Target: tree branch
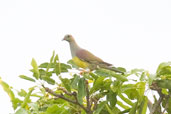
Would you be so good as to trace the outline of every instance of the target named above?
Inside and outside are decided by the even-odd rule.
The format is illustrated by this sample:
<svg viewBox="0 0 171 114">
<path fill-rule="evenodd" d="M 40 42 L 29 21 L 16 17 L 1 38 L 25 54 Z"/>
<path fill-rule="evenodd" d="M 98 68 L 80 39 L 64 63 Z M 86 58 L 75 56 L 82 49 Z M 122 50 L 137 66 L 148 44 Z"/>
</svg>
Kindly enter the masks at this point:
<svg viewBox="0 0 171 114">
<path fill-rule="evenodd" d="M 84 110 L 86 111 L 84 112 L 89 112 L 87 111 L 89 110 L 82 105 L 76 100 L 75 101 L 70 99 L 66 98 L 64 95 L 55 93 L 54 91 L 48 88 L 43 86 L 43 87 L 46 91 L 47 92 L 55 96 L 56 97 L 60 98 L 69 102 L 75 104 L 79 106 Z M 74 96 L 75 96 L 75 95 L 74 94 Z"/>
<path fill-rule="evenodd" d="M 150 114 L 154 114 L 157 110 L 161 103 L 164 97 L 162 96 L 160 96 L 158 101 L 156 102 L 158 103 L 155 103 Z"/>
<path fill-rule="evenodd" d="M 64 92 L 66 94 L 70 96 L 73 96 L 73 94 L 69 92 L 65 89 L 61 87 L 57 89 L 60 90 Z"/>
<path fill-rule="evenodd" d="M 154 114 L 158 109 L 158 108 L 160 105 L 162 101 L 165 97 L 165 96 L 163 93 L 162 95 L 161 88 L 158 87 L 157 83 L 153 82 L 155 83 L 151 83 L 153 84 L 150 86 L 151 89 L 157 91 L 159 95 L 160 96 L 158 101 L 156 101 L 158 102 L 153 105 L 155 106 L 153 106 L 151 111 L 150 114 Z"/>
</svg>

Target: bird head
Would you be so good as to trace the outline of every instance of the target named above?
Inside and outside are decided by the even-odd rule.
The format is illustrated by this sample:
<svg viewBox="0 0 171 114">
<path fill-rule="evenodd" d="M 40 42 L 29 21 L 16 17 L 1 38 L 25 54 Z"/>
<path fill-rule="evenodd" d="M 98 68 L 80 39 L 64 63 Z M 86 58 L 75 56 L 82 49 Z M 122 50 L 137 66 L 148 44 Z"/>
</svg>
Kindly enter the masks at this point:
<svg viewBox="0 0 171 114">
<path fill-rule="evenodd" d="M 74 41 L 74 39 L 72 35 L 67 34 L 67 35 L 64 36 L 63 40 L 70 42 L 69 43 Z"/>
</svg>

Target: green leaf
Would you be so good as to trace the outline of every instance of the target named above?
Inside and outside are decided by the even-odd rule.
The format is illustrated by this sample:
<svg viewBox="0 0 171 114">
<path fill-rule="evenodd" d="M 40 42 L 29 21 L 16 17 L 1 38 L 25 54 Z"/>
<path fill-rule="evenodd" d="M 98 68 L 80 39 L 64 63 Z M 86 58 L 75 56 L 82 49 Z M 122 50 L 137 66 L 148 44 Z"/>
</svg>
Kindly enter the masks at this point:
<svg viewBox="0 0 171 114">
<path fill-rule="evenodd" d="M 68 69 L 71 69 L 71 66 L 63 63 L 61 63 L 61 68 L 62 72 L 63 72 Z"/>
<path fill-rule="evenodd" d="M 138 102 L 134 103 L 134 104 L 129 113 L 130 114 L 136 114 L 136 111 L 138 106 Z"/>
<path fill-rule="evenodd" d="M 60 110 L 59 109 L 59 108 L 57 104 L 55 104 L 49 107 L 48 108 L 46 112 L 46 114 L 58 114 L 62 111 Z"/>
<path fill-rule="evenodd" d="M 89 76 L 90 74 L 93 79 L 97 79 L 99 77 L 97 75 L 91 72 L 90 71 Z"/>
<path fill-rule="evenodd" d="M 22 90 L 18 92 L 18 95 L 22 97 L 24 97 L 28 94 L 27 93 L 24 89 L 20 89 Z"/>
<path fill-rule="evenodd" d="M 125 93 L 128 97 L 129 99 L 133 100 L 138 98 L 139 96 L 139 94 L 137 90 L 137 87 L 133 84 L 126 84 L 122 86 L 121 91 L 121 92 Z M 142 89 L 140 88 L 138 88 L 138 89 Z"/>
<path fill-rule="evenodd" d="M 49 68 L 55 68 L 55 64 L 54 63 L 51 63 L 51 64 L 47 62 L 46 62 L 39 65 L 39 68 L 46 68 L 49 67 Z M 49 64 L 50 64 L 50 65 Z M 48 66 L 49 65 L 49 66 Z"/>
<path fill-rule="evenodd" d="M 126 72 L 126 69 L 122 67 L 117 67 L 117 69 L 123 72 Z"/>
<path fill-rule="evenodd" d="M 53 72 L 53 71 L 46 72 L 44 69 L 39 69 L 40 75 L 40 80 L 42 76 L 43 77 L 51 77 Z"/>
<path fill-rule="evenodd" d="M 53 105 L 47 108 L 46 113 L 47 114 L 69 114 L 70 113 L 68 109 L 64 108 L 66 107 L 66 104 L 62 104 L 61 106 L 56 105 L 58 104 L 53 104 Z"/>
<path fill-rule="evenodd" d="M 39 79 L 39 74 L 40 76 L 37 64 L 34 58 L 33 57 L 31 64 L 33 68 L 32 71 L 34 74 L 33 76 L 37 79 Z"/>
<path fill-rule="evenodd" d="M 41 78 L 49 84 L 54 85 L 55 84 L 55 80 L 54 80 L 51 78 L 46 76 Z"/>
<path fill-rule="evenodd" d="M 14 110 L 17 109 L 17 106 L 18 108 L 23 101 L 19 100 L 21 99 L 16 98 L 11 101 L 12 103 L 12 105 Z"/>
<path fill-rule="evenodd" d="M 34 89 L 34 87 L 33 87 L 29 89 L 29 91 L 25 97 L 25 98 L 22 104 L 21 103 L 21 108 L 25 108 L 26 106 L 29 102 L 31 94 Z"/>
<path fill-rule="evenodd" d="M 143 70 L 145 69 L 132 69 L 131 72 L 131 74 L 136 74 L 134 75 L 138 76 L 145 71 Z"/>
<path fill-rule="evenodd" d="M 42 77 L 51 77 L 52 75 L 52 71 L 48 72 L 47 72 L 43 69 L 39 69 L 40 75 L 40 79 L 42 79 Z"/>
<path fill-rule="evenodd" d="M 157 69 L 156 73 L 159 74 L 162 70 L 164 67 L 169 66 L 171 65 L 171 62 L 164 62 L 160 64 Z"/>
<path fill-rule="evenodd" d="M 78 89 L 78 84 L 80 77 L 81 76 L 79 76 L 75 74 L 74 73 L 74 78 L 72 79 L 71 86 L 73 89 Z"/>
<path fill-rule="evenodd" d="M 134 85 L 135 84 L 124 84 L 123 86 L 122 84 L 121 92 L 125 92 L 127 90 L 132 89 L 136 89 Z"/>
<path fill-rule="evenodd" d="M 59 58 L 57 54 L 54 59 L 54 63 L 57 63 L 58 60 L 59 62 Z"/>
<path fill-rule="evenodd" d="M 99 75 L 107 77 L 112 77 L 110 76 L 117 78 L 119 80 L 124 81 L 128 81 L 126 77 L 120 74 L 118 74 L 112 71 L 105 69 L 98 69 L 98 71 L 97 69 L 95 73 Z"/>
<path fill-rule="evenodd" d="M 34 82 L 36 81 L 34 79 L 24 75 L 20 75 L 19 77 L 26 80 Z"/>
<path fill-rule="evenodd" d="M 147 106 L 148 100 L 146 96 L 144 96 L 142 101 L 140 105 L 139 114 L 146 114 Z"/>
<path fill-rule="evenodd" d="M 118 105 L 124 109 L 129 109 L 130 107 L 126 105 L 119 101 L 117 101 L 117 105 Z"/>
<path fill-rule="evenodd" d="M 121 90 L 121 85 L 122 85 L 121 81 L 117 80 L 114 80 L 110 87 L 113 92 L 117 92 Z"/>
<path fill-rule="evenodd" d="M 102 102 L 100 102 L 97 107 L 97 108 L 93 114 L 99 114 L 102 110 L 106 104 L 108 102 L 104 101 Z"/>
<path fill-rule="evenodd" d="M 107 110 L 109 113 L 110 114 L 119 114 L 117 113 L 112 112 L 112 111 L 108 105 L 106 104 L 105 106 Z"/>
<path fill-rule="evenodd" d="M 111 87 L 112 80 L 110 79 L 105 79 L 104 82 L 103 86 L 100 88 L 103 90 L 111 90 L 110 85 Z"/>
<path fill-rule="evenodd" d="M 72 59 L 67 62 L 67 63 L 71 65 L 72 65 L 73 68 L 79 68 L 73 61 Z"/>
<path fill-rule="evenodd" d="M 57 75 L 58 75 L 62 72 L 68 72 L 68 69 L 71 69 L 71 66 L 67 65 L 63 63 L 56 63 L 54 71 L 56 74 Z"/>
<path fill-rule="evenodd" d="M 138 98 L 139 96 L 139 94 L 136 89 L 127 89 L 129 90 L 125 90 L 124 92 L 128 97 L 129 99 L 133 100 Z"/>
<path fill-rule="evenodd" d="M 170 77 L 171 73 L 171 66 L 166 66 L 161 69 L 160 70 L 157 74 L 158 76 L 165 75 L 165 76 L 169 75 Z"/>
<path fill-rule="evenodd" d="M 46 72 L 48 72 L 50 67 L 51 67 L 51 65 L 55 55 L 55 51 L 53 51 L 52 58 L 51 56 L 50 62 L 47 67 Z"/>
<path fill-rule="evenodd" d="M 171 106 L 171 96 L 168 100 L 168 106 L 170 106 Z M 171 114 L 171 108 L 169 107 L 167 109 L 168 114 Z"/>
<path fill-rule="evenodd" d="M 92 88 L 90 90 L 90 94 L 92 94 L 92 93 L 97 91 L 102 87 L 103 87 L 104 82 L 103 84 L 105 77 L 98 77 L 95 81 Z"/>
<path fill-rule="evenodd" d="M 33 110 L 34 112 L 38 114 L 39 108 L 38 103 L 36 102 L 32 103 L 29 103 L 28 105 L 30 109 L 28 110 Z"/>
<path fill-rule="evenodd" d="M 0 78 L 0 84 L 3 88 L 6 93 L 7 93 L 11 100 L 15 99 L 15 96 L 9 85 Z"/>
<path fill-rule="evenodd" d="M 16 109 L 18 105 L 17 105 L 19 101 L 19 99 L 17 98 L 15 98 L 15 96 L 12 90 L 11 91 L 11 87 L 5 82 L 0 78 L 0 84 L 3 88 L 3 89 L 8 95 L 9 96 L 13 106 L 14 111 Z"/>
<path fill-rule="evenodd" d="M 149 74 L 148 84 L 151 85 L 154 79 L 155 80 L 156 79 L 156 75 L 155 74 L 151 74 L 150 76 Z"/>
<path fill-rule="evenodd" d="M 140 96 L 144 96 L 145 88 L 145 84 L 147 83 L 143 82 L 139 82 L 135 84 L 135 88 L 136 87 L 138 92 Z"/>
<path fill-rule="evenodd" d="M 123 114 L 127 113 L 132 109 L 130 108 L 128 109 L 124 109 L 126 110 L 120 111 L 120 113 L 118 114 Z"/>
<path fill-rule="evenodd" d="M 80 78 L 79 82 L 78 83 L 78 93 L 77 98 L 79 103 L 82 104 L 83 104 L 83 99 L 86 95 L 87 94 L 86 91 L 86 87 L 85 78 Z"/>
<path fill-rule="evenodd" d="M 15 114 L 30 114 L 23 108 L 21 108 L 17 110 Z"/>
<path fill-rule="evenodd" d="M 109 106 L 112 107 L 114 107 L 116 105 L 117 99 L 116 97 L 117 95 L 116 91 L 115 94 L 113 91 L 109 91 L 109 93 L 107 95 L 107 101 L 109 102 Z"/>
<path fill-rule="evenodd" d="M 84 72 L 82 75 L 84 75 L 82 76 L 88 80 L 93 80 L 93 79 L 89 73 Z"/>
<path fill-rule="evenodd" d="M 95 100 L 96 99 L 100 99 L 105 97 L 107 93 L 108 92 L 100 92 L 94 95 Z"/>
<path fill-rule="evenodd" d="M 41 98 L 42 96 L 35 93 L 34 93 L 30 96 Z M 41 94 L 43 94 L 42 92 Z"/>
<path fill-rule="evenodd" d="M 112 109 L 112 114 L 122 114 L 119 112 L 121 112 L 119 108 L 115 107 Z"/>
<path fill-rule="evenodd" d="M 125 97 L 120 93 L 120 94 L 117 95 L 123 100 L 123 101 L 131 106 L 133 106 L 134 103 L 129 99 Z"/>
<path fill-rule="evenodd" d="M 169 94 L 167 90 L 167 89 L 162 88 L 162 93 L 166 95 L 168 95 Z"/>
<path fill-rule="evenodd" d="M 158 86 L 162 88 L 171 89 L 171 80 L 166 80 L 168 79 L 164 80 L 156 80 Z"/>
<path fill-rule="evenodd" d="M 55 51 L 53 51 L 52 58 L 51 56 L 50 62 L 51 64 L 53 60 L 55 55 Z"/>
<path fill-rule="evenodd" d="M 141 74 L 140 81 L 145 81 L 146 80 L 145 76 L 146 78 L 146 73 L 144 72 Z"/>
<path fill-rule="evenodd" d="M 67 78 L 60 78 L 60 80 L 61 80 L 63 85 L 67 90 L 67 91 L 71 92 L 71 87 L 70 83 L 71 85 L 71 80 L 70 80 Z"/>
</svg>

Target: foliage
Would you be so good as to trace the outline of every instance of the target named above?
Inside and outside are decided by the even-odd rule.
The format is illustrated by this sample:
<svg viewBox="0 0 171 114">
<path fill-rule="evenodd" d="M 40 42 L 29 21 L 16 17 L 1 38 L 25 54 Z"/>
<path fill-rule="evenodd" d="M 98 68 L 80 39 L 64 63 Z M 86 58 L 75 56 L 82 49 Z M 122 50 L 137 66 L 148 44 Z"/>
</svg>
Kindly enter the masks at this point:
<svg viewBox="0 0 171 114">
<path fill-rule="evenodd" d="M 16 91 L 0 78 L 0 84 L 3 88 L 10 98 L 13 105 L 13 109 L 15 110 L 15 114 L 71 114 L 69 113 L 78 114 L 122 114 L 126 113 L 133 114 L 146 114 L 148 108 L 151 114 L 158 114 L 163 113 L 171 114 L 171 95 L 171 62 L 163 63 L 160 64 L 155 74 L 150 74 L 149 72 L 142 69 L 135 69 L 128 71 L 123 74 L 117 73 L 116 72 L 104 69 L 99 69 L 95 71 L 91 72 L 83 72 L 79 73 L 71 59 L 67 64 L 59 62 L 58 56 L 54 51 L 49 63 L 47 62 L 38 65 L 35 59 L 32 59 L 31 63 L 32 69 L 30 70 L 33 74 L 33 76 L 20 75 L 19 77 L 28 81 L 32 82 L 35 86 L 31 87 L 27 91 L 21 88 L 18 92 L 17 96 L 14 91 Z M 152 104 L 151 100 L 148 96 L 146 91 L 150 89 L 152 91 L 156 91 L 159 97 L 158 100 L 154 94 L 154 103 Z M 33 97 L 36 97 L 36 100 L 33 100 Z M 124 70 L 124 68 L 118 68 Z"/>
</svg>

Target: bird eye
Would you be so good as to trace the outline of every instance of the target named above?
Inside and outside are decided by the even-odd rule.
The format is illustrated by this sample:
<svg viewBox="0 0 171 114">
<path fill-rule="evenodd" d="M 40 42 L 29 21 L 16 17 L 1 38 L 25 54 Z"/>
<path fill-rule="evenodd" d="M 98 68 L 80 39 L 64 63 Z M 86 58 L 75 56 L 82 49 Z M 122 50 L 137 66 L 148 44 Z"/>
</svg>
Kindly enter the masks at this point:
<svg viewBox="0 0 171 114">
<path fill-rule="evenodd" d="M 66 36 L 69 38 L 70 36 L 71 35 Z"/>
</svg>

